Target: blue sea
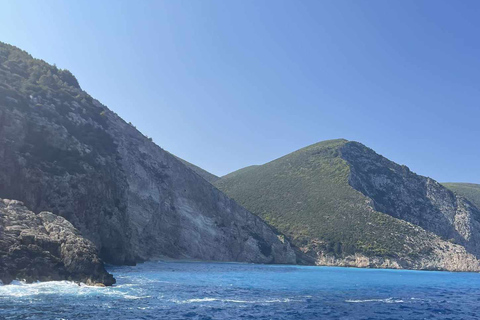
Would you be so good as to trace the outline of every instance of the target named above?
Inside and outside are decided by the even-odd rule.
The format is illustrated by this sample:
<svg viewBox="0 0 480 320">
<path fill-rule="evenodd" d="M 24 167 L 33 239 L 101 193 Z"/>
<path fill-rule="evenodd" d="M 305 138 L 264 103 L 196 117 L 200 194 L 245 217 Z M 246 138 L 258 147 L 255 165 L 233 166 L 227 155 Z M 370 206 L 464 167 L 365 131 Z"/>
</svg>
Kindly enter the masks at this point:
<svg viewBox="0 0 480 320">
<path fill-rule="evenodd" d="M 149 262 L 133 267 L 110 267 L 109 271 L 117 278 L 117 285 L 107 288 L 85 286 L 69 282 L 52 282 L 28 284 L 16 282 L 12 285 L 0 285 L 0 319 L 251 319 L 463 319 L 480 319 L 480 274 L 344 268 L 185 262 Z"/>
</svg>

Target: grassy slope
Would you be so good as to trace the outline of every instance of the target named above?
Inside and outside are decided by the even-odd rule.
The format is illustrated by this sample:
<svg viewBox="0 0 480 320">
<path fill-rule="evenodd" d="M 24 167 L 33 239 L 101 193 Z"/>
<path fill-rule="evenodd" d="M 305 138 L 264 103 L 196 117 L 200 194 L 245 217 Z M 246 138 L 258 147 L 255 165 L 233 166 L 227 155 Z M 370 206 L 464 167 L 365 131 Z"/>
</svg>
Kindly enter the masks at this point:
<svg viewBox="0 0 480 320">
<path fill-rule="evenodd" d="M 459 195 L 464 197 L 474 204 L 477 208 L 480 208 L 480 185 L 478 184 L 466 183 L 443 183 L 443 185 L 453 191 Z"/>
<path fill-rule="evenodd" d="M 399 254 L 414 254 L 418 248 L 408 249 L 404 248 L 406 234 L 415 237 L 417 231 L 408 224 L 385 214 L 374 211 L 368 206 L 366 197 L 349 186 L 348 180 L 350 169 L 346 162 L 339 157 L 339 148 L 348 142 L 344 140 L 332 140 L 323 142 L 304 148 L 264 165 L 250 167 L 229 174 L 216 181 L 216 186 L 251 211 L 257 214 L 290 238 L 299 247 L 316 247 L 329 252 L 348 254 L 355 252 L 362 252 L 368 255 L 395 256 Z"/>
</svg>

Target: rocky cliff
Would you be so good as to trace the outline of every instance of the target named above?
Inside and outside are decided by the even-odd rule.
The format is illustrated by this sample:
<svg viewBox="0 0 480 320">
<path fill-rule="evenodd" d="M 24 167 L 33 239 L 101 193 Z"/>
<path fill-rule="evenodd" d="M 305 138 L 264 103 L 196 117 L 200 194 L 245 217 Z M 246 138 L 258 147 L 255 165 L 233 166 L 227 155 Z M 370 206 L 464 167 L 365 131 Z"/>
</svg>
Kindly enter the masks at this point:
<svg viewBox="0 0 480 320">
<path fill-rule="evenodd" d="M 23 51 L 5 44 L 0 44 L 0 196 L 20 200 L 34 211 L 48 210 L 67 219 L 98 247 L 101 257 L 108 262 L 118 264 L 132 264 L 139 261 L 164 257 L 224 261 L 238 261 L 262 263 L 295 263 L 295 255 L 288 242 L 279 237 L 267 224 L 218 190 L 174 156 L 163 150 L 128 123 L 83 91 L 72 74 L 33 58 Z"/>
<path fill-rule="evenodd" d="M 68 280 L 82 282 L 89 284 L 111 285 L 115 283 L 113 276 L 107 273 L 99 257 L 95 245 L 81 236 L 79 232 L 65 219 L 48 212 L 42 212 L 37 215 L 27 209 L 20 201 L 0 199 L 0 279 L 5 285 L 16 279 L 24 280 L 28 282 L 54 280 Z"/>
<path fill-rule="evenodd" d="M 480 258 L 480 210 L 465 198 L 454 193 L 433 179 L 415 174 L 405 166 L 401 166 L 379 155 L 372 150 L 359 143 L 349 142 L 341 148 L 341 157 L 346 160 L 351 169 L 349 184 L 373 201 L 371 203 L 375 210 L 386 213 L 396 218 L 407 221 L 435 234 L 444 239 L 464 246 L 468 252 Z"/>
</svg>

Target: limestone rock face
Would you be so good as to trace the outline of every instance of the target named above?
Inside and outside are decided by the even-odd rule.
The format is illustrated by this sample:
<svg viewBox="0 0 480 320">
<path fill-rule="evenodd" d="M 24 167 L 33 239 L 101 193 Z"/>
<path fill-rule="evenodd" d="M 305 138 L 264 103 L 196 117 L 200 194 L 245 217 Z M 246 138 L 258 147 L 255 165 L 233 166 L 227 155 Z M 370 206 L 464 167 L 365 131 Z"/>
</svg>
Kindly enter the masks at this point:
<svg viewBox="0 0 480 320">
<path fill-rule="evenodd" d="M 370 199 L 373 209 L 419 226 L 443 239 L 462 245 L 470 253 L 480 258 L 480 210 L 463 197 L 457 195 L 433 179 L 415 174 L 406 167 L 397 164 L 379 155 L 372 150 L 357 142 L 348 142 L 341 150 L 342 158 L 346 160 L 351 169 L 350 180 L 350 185 Z"/>
<path fill-rule="evenodd" d="M 410 256 L 390 257 L 368 256 L 357 253 L 357 254 L 338 257 L 334 255 L 321 253 L 317 257 L 314 264 L 325 266 L 337 266 L 348 267 L 371 268 L 403 269 L 422 270 L 454 271 L 459 272 L 480 272 L 480 262 L 477 257 L 467 251 L 464 247 L 444 241 L 437 236 L 430 234 L 423 239 L 425 247 L 435 248 L 434 249 L 421 255 Z"/>
<path fill-rule="evenodd" d="M 287 241 L 281 241 L 275 232 L 260 219 L 226 196 L 177 158 L 159 147 L 135 128 L 83 91 L 71 74 L 33 58 L 26 53 L 5 44 L 0 44 L 0 197 L 22 200 L 34 212 L 50 211 L 66 218 L 87 238 L 95 243 L 106 262 L 117 264 L 133 264 L 140 261 L 164 257 L 190 259 L 268 263 L 295 263 L 295 254 Z M 157 119 L 160 126 L 166 119 Z"/>
<path fill-rule="evenodd" d="M 42 212 L 37 215 L 27 209 L 20 201 L 0 199 L 0 279 L 5 285 L 15 279 L 26 280 L 26 282 L 56 280 L 68 280 L 82 282 L 92 285 L 111 285 L 115 283 L 115 279 L 106 271 L 95 246 L 92 242 L 82 237 L 77 229 L 65 219 L 49 212 Z"/>
</svg>

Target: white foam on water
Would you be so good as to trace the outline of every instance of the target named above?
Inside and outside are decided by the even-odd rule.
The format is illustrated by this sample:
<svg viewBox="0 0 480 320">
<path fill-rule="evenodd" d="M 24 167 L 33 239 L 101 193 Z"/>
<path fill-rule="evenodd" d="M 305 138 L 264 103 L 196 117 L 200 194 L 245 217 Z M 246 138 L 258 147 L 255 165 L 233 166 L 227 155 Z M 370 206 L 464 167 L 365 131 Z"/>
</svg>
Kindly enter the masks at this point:
<svg viewBox="0 0 480 320">
<path fill-rule="evenodd" d="M 135 296 L 126 294 L 122 296 L 126 299 L 130 299 L 134 300 L 141 299 L 151 298 L 151 296 Z"/>
<path fill-rule="evenodd" d="M 356 300 L 345 300 L 345 302 L 350 303 L 368 303 L 372 302 L 391 303 L 402 303 L 405 301 L 401 299 L 386 298 L 388 299 L 374 299 Z"/>
<path fill-rule="evenodd" d="M 89 286 L 82 283 L 79 284 L 71 281 L 59 281 L 39 282 L 28 284 L 23 281 L 13 281 L 10 285 L 0 285 L 0 299 L 17 298 L 26 298 L 39 297 L 47 295 L 78 296 L 85 296 L 89 295 L 96 296 L 108 296 L 132 300 L 149 298 L 152 296 L 138 295 L 138 292 L 126 292 L 122 291 L 121 286 L 115 287 L 107 287 Z M 131 286 L 125 285 L 126 289 Z"/>
<path fill-rule="evenodd" d="M 39 282 L 28 284 L 22 281 L 14 281 L 10 284 L 0 286 L 0 297 L 26 297 L 40 295 L 56 294 L 71 295 L 75 295 L 80 294 L 86 291 L 93 290 L 97 291 L 104 288 L 87 286 L 83 284 L 78 285 L 77 283 L 66 281 Z"/>
<path fill-rule="evenodd" d="M 169 300 L 172 302 L 179 304 L 199 303 L 208 302 L 215 302 L 232 303 L 253 304 L 276 303 L 285 303 L 297 301 L 301 301 L 299 300 L 294 300 L 287 298 L 283 299 L 261 300 L 247 300 L 227 299 L 213 298 L 209 298 L 205 297 L 207 298 L 196 298 L 184 300 Z"/>
</svg>

